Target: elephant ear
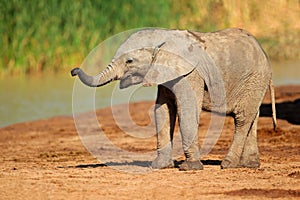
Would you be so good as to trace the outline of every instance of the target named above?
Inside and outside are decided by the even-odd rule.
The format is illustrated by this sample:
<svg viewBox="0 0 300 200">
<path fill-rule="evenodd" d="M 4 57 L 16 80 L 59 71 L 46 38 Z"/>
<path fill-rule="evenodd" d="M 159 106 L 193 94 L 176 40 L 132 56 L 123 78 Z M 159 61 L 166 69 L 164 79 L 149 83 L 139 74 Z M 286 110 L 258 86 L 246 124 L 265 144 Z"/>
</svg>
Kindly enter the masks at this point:
<svg viewBox="0 0 300 200">
<path fill-rule="evenodd" d="M 154 48 L 154 53 L 152 57 L 152 61 L 150 65 L 150 67 L 147 73 L 144 78 L 143 83 L 145 85 L 157 85 L 165 83 L 178 78 L 179 77 L 186 75 L 193 71 L 195 68 L 192 64 L 188 62 L 180 56 L 168 51 L 164 50 L 157 50 L 157 48 Z"/>
<path fill-rule="evenodd" d="M 162 84 L 171 81 L 189 74 L 194 70 L 203 78 L 208 88 L 210 95 L 212 106 L 220 107 L 221 105 L 225 110 L 224 104 L 226 95 L 221 71 L 216 65 L 214 61 L 207 52 L 202 49 L 197 42 L 190 42 L 190 43 L 187 49 L 183 48 L 187 45 L 182 45 L 182 48 L 177 53 L 174 49 L 168 48 L 167 42 L 159 49 L 155 48 L 154 51 L 151 64 L 149 69 L 143 80 L 143 85 L 147 86 L 151 85 Z"/>
</svg>

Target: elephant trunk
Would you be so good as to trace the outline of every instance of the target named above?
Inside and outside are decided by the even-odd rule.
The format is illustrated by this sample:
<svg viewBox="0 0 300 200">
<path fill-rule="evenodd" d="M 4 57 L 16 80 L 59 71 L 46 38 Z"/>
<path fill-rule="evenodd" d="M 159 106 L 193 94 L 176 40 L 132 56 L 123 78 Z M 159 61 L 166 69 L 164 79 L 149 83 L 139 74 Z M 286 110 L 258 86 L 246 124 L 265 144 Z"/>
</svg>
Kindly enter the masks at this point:
<svg viewBox="0 0 300 200">
<path fill-rule="evenodd" d="M 71 75 L 74 76 L 78 75 L 79 79 L 86 85 L 92 87 L 98 87 L 106 84 L 114 80 L 117 80 L 117 75 L 115 72 L 115 71 L 111 65 L 108 65 L 108 67 L 97 75 L 95 76 L 90 76 L 86 74 L 83 70 L 79 68 L 75 68 L 71 71 Z"/>
</svg>

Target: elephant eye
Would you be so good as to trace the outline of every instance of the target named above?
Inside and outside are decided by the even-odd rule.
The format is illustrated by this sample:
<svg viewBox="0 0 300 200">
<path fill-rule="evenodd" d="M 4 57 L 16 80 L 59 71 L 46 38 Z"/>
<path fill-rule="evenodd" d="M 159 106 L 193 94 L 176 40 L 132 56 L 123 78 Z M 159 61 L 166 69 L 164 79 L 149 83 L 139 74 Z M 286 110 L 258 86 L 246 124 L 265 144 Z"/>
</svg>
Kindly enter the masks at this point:
<svg viewBox="0 0 300 200">
<path fill-rule="evenodd" d="M 133 62 L 133 59 L 131 58 L 129 58 L 126 60 L 126 64 L 129 64 Z"/>
</svg>

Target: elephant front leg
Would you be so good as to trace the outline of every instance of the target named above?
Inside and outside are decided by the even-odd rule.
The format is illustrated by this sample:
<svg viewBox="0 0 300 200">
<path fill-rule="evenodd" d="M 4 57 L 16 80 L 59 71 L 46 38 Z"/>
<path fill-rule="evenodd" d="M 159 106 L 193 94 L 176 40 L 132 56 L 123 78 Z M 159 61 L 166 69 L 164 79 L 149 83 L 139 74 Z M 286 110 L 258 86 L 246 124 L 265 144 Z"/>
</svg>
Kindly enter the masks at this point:
<svg viewBox="0 0 300 200">
<path fill-rule="evenodd" d="M 182 145 L 183 149 L 186 159 L 184 163 L 180 166 L 180 170 L 199 170 L 203 169 L 203 165 L 200 160 L 200 156 L 198 136 L 198 129 L 200 113 L 202 108 L 204 89 L 204 81 L 197 76 L 192 76 L 191 74 L 190 82 L 184 79 L 176 84 L 174 88 L 174 92 L 176 97 L 177 109 L 179 121 L 179 125 L 182 138 Z"/>
<path fill-rule="evenodd" d="M 172 158 L 173 136 L 176 118 L 176 107 L 174 102 L 166 97 L 166 95 L 168 92 L 165 88 L 159 87 L 158 90 L 158 98 L 156 103 L 155 112 L 156 127 L 157 135 L 157 157 L 152 163 L 152 168 L 157 169 L 167 168 L 174 167 L 174 164 Z"/>
<path fill-rule="evenodd" d="M 195 109 L 185 109 L 187 110 L 182 110 L 179 115 L 179 122 L 182 139 L 183 148 L 186 159 L 184 163 L 180 165 L 180 170 L 199 170 L 203 169 L 203 165 L 200 160 L 200 155 L 198 137 L 198 129 L 197 110 Z"/>
</svg>

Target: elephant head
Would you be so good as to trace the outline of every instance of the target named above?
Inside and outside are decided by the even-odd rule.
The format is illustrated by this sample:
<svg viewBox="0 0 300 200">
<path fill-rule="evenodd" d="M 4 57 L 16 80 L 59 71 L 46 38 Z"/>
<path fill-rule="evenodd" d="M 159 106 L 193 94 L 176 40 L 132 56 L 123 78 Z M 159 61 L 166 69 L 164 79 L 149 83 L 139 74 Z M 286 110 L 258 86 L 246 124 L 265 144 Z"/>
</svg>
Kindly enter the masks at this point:
<svg viewBox="0 0 300 200">
<path fill-rule="evenodd" d="M 89 76 L 79 68 L 76 68 L 71 71 L 72 76 L 78 75 L 81 81 L 85 84 L 92 87 L 96 87 L 104 85 L 114 80 L 120 80 L 120 89 L 125 88 L 129 86 L 141 83 L 145 85 L 162 84 L 177 78 L 189 74 L 192 70 L 197 70 L 199 74 L 204 80 L 209 90 L 215 88 L 214 85 L 220 81 L 211 77 L 214 76 L 219 72 L 214 62 L 201 45 L 201 40 L 189 31 L 157 29 L 145 29 L 132 34 L 119 48 L 111 62 L 107 67 L 107 68 L 95 76 Z"/>
<path fill-rule="evenodd" d="M 120 89 L 125 88 L 129 86 L 141 83 L 146 74 L 149 69 L 151 60 L 151 54 L 154 49 L 150 48 L 140 48 L 142 49 L 137 49 L 122 55 L 116 58 L 113 58 L 110 64 L 101 72 L 95 76 L 89 76 L 79 68 L 76 68 L 71 71 L 72 76 L 78 75 L 81 81 L 85 84 L 92 87 L 98 87 L 106 84 L 114 80 L 120 80 Z"/>
</svg>

